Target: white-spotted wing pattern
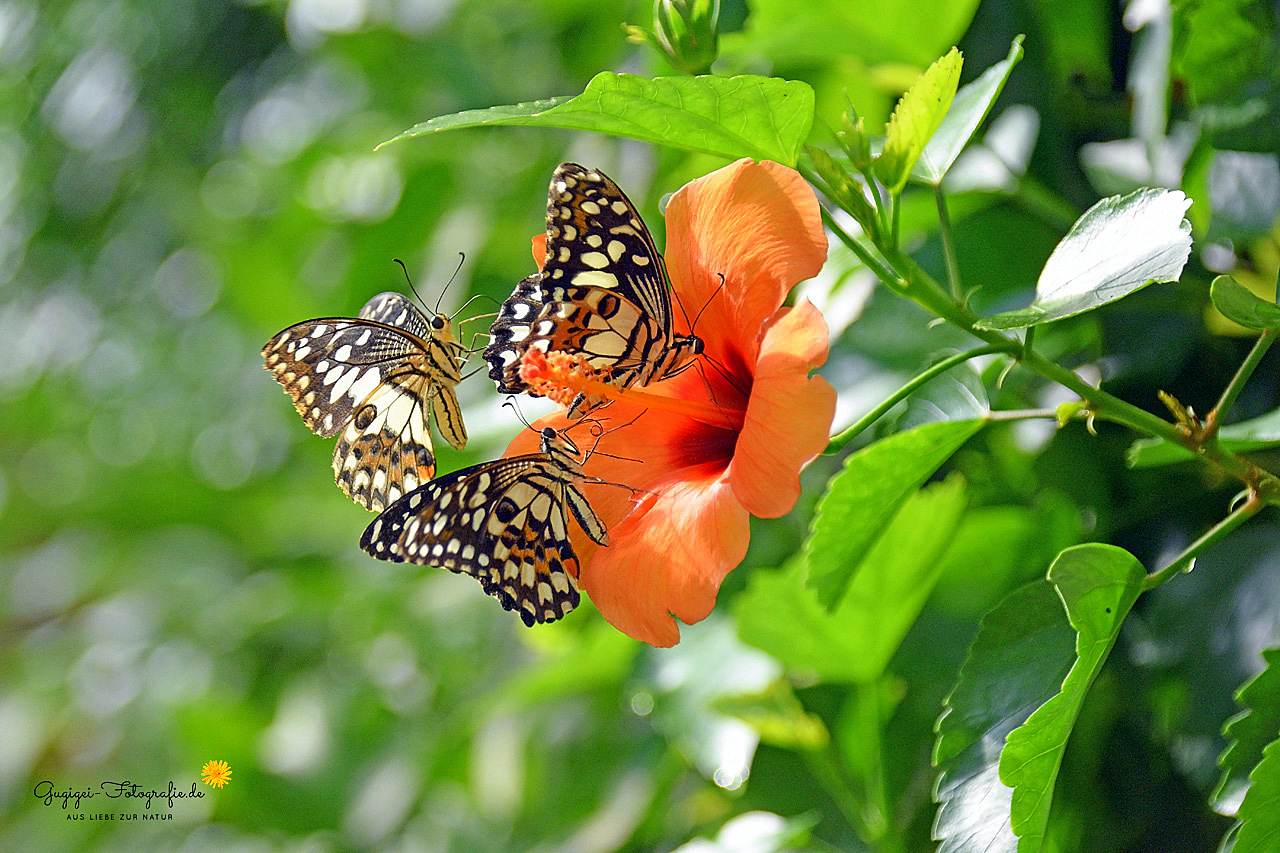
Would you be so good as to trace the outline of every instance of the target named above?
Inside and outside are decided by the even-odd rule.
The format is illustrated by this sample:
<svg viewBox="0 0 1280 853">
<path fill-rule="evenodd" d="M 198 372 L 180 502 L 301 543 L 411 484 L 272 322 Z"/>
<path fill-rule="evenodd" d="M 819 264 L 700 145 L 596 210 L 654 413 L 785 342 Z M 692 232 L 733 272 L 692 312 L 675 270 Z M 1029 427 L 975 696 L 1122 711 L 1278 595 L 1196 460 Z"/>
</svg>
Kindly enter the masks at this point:
<svg viewBox="0 0 1280 853">
<path fill-rule="evenodd" d="M 337 484 L 359 505 L 378 512 L 434 476 L 436 466 L 427 413 L 429 406 L 440 434 L 454 447 L 464 448 L 467 438 L 455 391 L 467 350 L 452 337 L 448 316 L 437 314 L 429 320 L 399 293 L 385 293 L 372 298 L 355 318 L 320 318 L 293 325 L 274 336 L 262 349 L 265 366 L 285 389 L 309 428 L 323 437 L 340 436 L 332 459 Z"/>
<path fill-rule="evenodd" d="M 540 452 L 486 462 L 444 475 L 397 500 L 366 528 L 360 546 L 372 556 L 386 560 L 435 566 L 475 577 L 486 593 L 497 598 L 505 609 L 517 611 L 526 625 L 556 621 L 576 607 L 580 599 L 577 583 L 579 563 L 569 538 L 568 517 L 570 513 L 589 538 L 603 546 L 608 544 L 606 529 L 578 488 L 581 482 L 599 482 L 583 473 L 578 448 L 566 433 L 548 427 L 542 430 Z"/>
<path fill-rule="evenodd" d="M 530 393 L 518 374 L 523 354 L 530 349 L 579 353 L 611 383 L 625 386 L 646 384 L 676 374 L 703 350 L 700 338 L 675 333 L 670 290 L 663 260 L 639 214 L 620 188 L 602 172 L 565 162 L 556 169 L 550 185 L 546 221 L 547 238 L 544 271 L 521 281 L 492 324 L 489 343 L 483 353 L 491 376 L 502 393 Z"/>
</svg>

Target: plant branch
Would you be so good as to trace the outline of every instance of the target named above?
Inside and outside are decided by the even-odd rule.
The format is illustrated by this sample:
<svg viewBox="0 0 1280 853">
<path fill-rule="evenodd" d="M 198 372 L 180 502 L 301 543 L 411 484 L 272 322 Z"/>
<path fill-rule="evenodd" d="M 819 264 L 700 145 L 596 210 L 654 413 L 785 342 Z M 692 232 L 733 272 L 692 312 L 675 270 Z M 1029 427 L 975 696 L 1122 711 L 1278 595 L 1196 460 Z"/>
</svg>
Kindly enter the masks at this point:
<svg viewBox="0 0 1280 853">
<path fill-rule="evenodd" d="M 896 249 L 899 245 L 901 210 L 900 196 L 889 195 L 892 206 L 891 225 L 891 245 Z"/>
<path fill-rule="evenodd" d="M 1033 350 L 1023 350 L 1022 361 L 1025 366 L 1075 392 L 1087 404 L 1093 416 L 1127 426 L 1145 435 L 1158 437 L 1186 446 L 1186 436 L 1171 423 L 1132 404 L 1126 402 L 1088 383 L 1072 371 L 1046 358 Z"/>
<path fill-rule="evenodd" d="M 1042 356 L 1013 337 L 994 330 L 975 328 L 977 317 L 962 303 L 956 300 L 913 259 L 893 246 L 877 245 L 885 260 L 875 257 L 868 247 L 845 232 L 828 212 L 822 209 L 822 220 L 890 289 L 913 300 L 934 314 L 1002 351 L 1011 353 L 1027 368 L 1077 393 L 1093 417 L 1124 425 L 1143 435 L 1161 438 L 1187 448 L 1203 460 L 1258 492 L 1264 502 L 1280 502 L 1280 479 L 1225 449 L 1201 431 L 1194 435 L 1176 425 L 1087 383 L 1072 371 Z M 1266 334 L 1266 344 L 1260 341 L 1228 388 L 1232 396 L 1223 395 L 1228 406 L 1274 337 Z M 849 433 L 861 425 L 861 421 L 844 432 Z M 838 443 L 830 453 L 845 445 Z M 843 439 L 843 433 L 832 441 Z"/>
<path fill-rule="evenodd" d="M 944 288 L 910 257 L 897 250 L 886 251 L 886 258 L 900 274 L 905 294 L 931 312 L 988 343 L 1000 345 L 1010 351 L 1017 351 L 1022 347 L 1016 339 L 996 331 L 973 328 L 977 318 L 966 306 L 951 298 Z"/>
<path fill-rule="evenodd" d="M 819 206 L 823 224 L 834 233 L 840 241 L 850 249 L 859 259 L 869 269 L 883 282 L 892 289 L 901 293 L 905 284 L 893 271 L 877 258 L 859 241 L 847 232 L 831 215 L 826 208 Z"/>
<path fill-rule="evenodd" d="M 1280 332 L 1276 327 L 1264 330 L 1248 355 L 1224 390 L 1218 402 L 1206 417 L 1203 434 L 1206 441 L 1213 439 L 1223 419 L 1228 412 L 1251 375 Z"/>
<path fill-rule="evenodd" d="M 1087 383 L 1073 372 L 1047 359 L 1033 351 L 1023 351 L 1022 361 L 1027 367 L 1077 393 L 1087 405 L 1095 417 L 1121 424 L 1147 435 L 1158 437 L 1184 447 L 1232 477 L 1261 492 L 1265 501 L 1280 493 L 1280 480 L 1244 459 L 1224 449 L 1215 441 L 1204 443 L 1167 421 Z"/>
<path fill-rule="evenodd" d="M 945 196 L 940 183 L 934 185 L 934 192 L 938 210 L 941 241 L 945 257 L 951 294 L 956 300 L 960 300 L 963 292 L 957 256 L 955 249 L 950 219 Z"/>
<path fill-rule="evenodd" d="M 849 427 L 830 439 L 829 444 L 824 453 L 828 455 L 837 453 L 868 428 L 894 406 L 924 384 L 959 364 L 979 356 L 1010 351 L 1008 346 L 990 344 L 953 355 L 931 366 L 914 377 Z"/>
<path fill-rule="evenodd" d="M 875 180 L 872 170 L 868 168 L 860 171 L 871 193 L 879 219 L 881 232 L 885 235 L 889 234 L 890 227 L 886 209 L 887 202 L 885 196 L 881 191 L 880 184 Z"/>
<path fill-rule="evenodd" d="M 1189 546 L 1166 567 L 1148 575 L 1143 583 L 1143 591 L 1149 591 L 1161 585 L 1179 573 L 1190 570 L 1197 556 L 1206 549 L 1232 532 L 1245 521 L 1257 513 L 1266 503 L 1257 492 L 1251 490 L 1247 500 Z"/>
<path fill-rule="evenodd" d="M 1023 409 L 1021 410 L 992 410 L 987 413 L 986 419 L 993 422 L 1004 421 L 1013 421 L 1037 419 L 1058 419 L 1059 415 L 1056 409 Z"/>
</svg>

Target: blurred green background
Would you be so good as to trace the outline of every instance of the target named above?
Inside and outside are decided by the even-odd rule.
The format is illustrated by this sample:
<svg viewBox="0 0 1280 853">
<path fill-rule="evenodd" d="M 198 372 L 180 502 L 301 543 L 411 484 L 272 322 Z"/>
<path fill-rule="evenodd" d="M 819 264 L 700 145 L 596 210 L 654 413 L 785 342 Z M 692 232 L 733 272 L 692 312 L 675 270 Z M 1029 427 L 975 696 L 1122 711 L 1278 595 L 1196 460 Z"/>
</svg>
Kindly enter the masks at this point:
<svg viewBox="0 0 1280 853">
<path fill-rule="evenodd" d="M 813 505 L 840 459 L 819 458 L 805 474 L 806 494 L 789 518 L 754 523 L 751 554 L 726 583 L 717 612 L 670 650 L 654 651 L 615 632 L 587 603 L 560 624 L 528 630 L 463 576 L 370 560 L 356 545 L 369 516 L 338 492 L 329 467 L 332 443 L 311 435 L 260 363 L 259 347 L 280 328 L 312 316 L 352 314 L 376 292 L 405 289 L 397 256 L 430 302 L 466 255 L 444 305 L 481 293 L 500 300 L 533 267 L 528 238 L 541 230 L 547 179 L 562 159 L 603 167 L 630 193 L 661 240 L 660 197 L 720 162 L 616 139 L 525 128 L 468 130 L 372 149 L 420 119 L 461 110 L 579 92 L 598 70 L 672 73 L 651 51 L 627 43 L 620 24 L 649 22 L 649 4 L 577 1 L 303 0 L 264 3 L 4 0 L 0 19 L 0 850 L 397 851 L 864 849 L 858 829 L 873 807 L 894 829 L 877 850 L 929 848 L 932 724 L 983 612 L 1016 584 L 1042 575 L 1056 549 L 1080 540 L 1116 541 L 1154 566 L 1223 515 L 1231 489 L 1187 465 L 1129 473 L 1122 462 L 1130 434 L 1022 425 L 983 432 L 953 462 L 970 483 L 970 506 L 938 587 L 880 683 L 850 687 L 791 672 L 737 638 L 735 608 L 753 573 L 781 565 L 800 546 Z M 1219 4 L 1253 29 L 1223 28 L 1185 8 L 1131 21 L 1111 2 L 724 2 L 719 73 L 765 73 L 810 81 L 828 126 L 852 100 L 874 129 L 920 69 L 958 42 L 971 80 L 1027 32 L 1026 53 L 953 193 L 960 261 L 978 313 L 1025 304 L 1040 265 L 1074 218 L 1102 194 L 1197 179 L 1197 253 L 1182 284 L 1152 289 L 1096 315 L 1056 325 L 1041 345 L 1153 410 L 1159 387 L 1206 412 L 1249 346 L 1205 322 L 1205 285 L 1216 269 L 1274 283 L 1280 179 L 1267 121 L 1233 111 L 1246 89 L 1273 98 L 1275 66 L 1237 51 L 1275 42 L 1274 11 Z M 1262 516 L 1135 612 L 1069 750 L 1056 805 L 1061 850 L 1209 850 L 1228 823 L 1205 806 L 1233 689 L 1260 665 L 1259 650 L 1280 640 L 1280 547 L 1273 518 Z M 808 293 L 826 309 L 836 344 L 826 373 L 841 391 L 839 427 L 962 337 L 871 286 L 847 254 L 838 251 Z M 80 790 L 110 779 L 187 789 L 210 759 L 229 762 L 233 781 L 154 824 L 76 821 L 32 796 L 37 781 Z M 459 388 L 473 441 L 463 454 L 436 441 L 443 471 L 497 455 L 519 426 L 481 374 Z M 895 415 L 894 427 L 964 413 L 995 376 L 959 373 Z M 942 271 L 931 197 L 909 198 L 902 225 L 926 266 Z M 1242 418 L 1276 408 L 1278 358 L 1272 352 L 1238 404 Z M 1004 408 L 1054 404 L 1064 398 L 1015 372 L 993 402 Z M 884 719 L 859 717 L 862 693 L 886 695 Z M 99 796 L 86 811 L 140 811 Z"/>
</svg>

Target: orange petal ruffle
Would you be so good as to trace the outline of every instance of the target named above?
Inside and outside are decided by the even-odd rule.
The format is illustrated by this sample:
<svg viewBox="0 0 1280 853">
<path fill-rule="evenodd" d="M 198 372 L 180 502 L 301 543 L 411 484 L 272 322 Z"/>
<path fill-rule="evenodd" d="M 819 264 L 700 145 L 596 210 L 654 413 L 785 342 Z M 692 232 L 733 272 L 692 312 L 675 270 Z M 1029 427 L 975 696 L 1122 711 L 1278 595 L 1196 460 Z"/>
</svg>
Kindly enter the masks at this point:
<svg viewBox="0 0 1280 853">
<path fill-rule="evenodd" d="M 826 380 L 808 373 L 825 362 L 828 351 L 828 329 L 824 317 L 806 299 L 792 309 L 783 309 L 763 334 L 744 426 L 738 438 L 728 475 L 736 496 L 753 516 L 768 518 L 779 517 L 789 512 L 800 496 L 799 471 L 827 446 L 836 403 L 836 392 Z"/>
<path fill-rule="evenodd" d="M 667 235 L 666 260 L 670 276 L 688 313 L 704 311 L 695 331 L 705 340 L 707 352 L 726 362 L 732 372 L 754 363 L 762 327 L 782 303 L 793 286 L 819 273 L 828 252 L 816 195 L 797 172 L 774 162 L 743 159 L 691 182 L 674 194 L 666 210 Z"/>
<path fill-rule="evenodd" d="M 721 466 L 715 463 L 674 472 L 666 484 L 654 484 L 657 494 L 646 496 L 639 510 L 616 526 L 610 533 L 613 544 L 596 552 L 592 560 L 583 563 L 580 586 L 610 623 L 633 638 L 660 647 L 674 646 L 679 640 L 679 628 L 671 614 L 690 624 L 702 620 L 712 611 L 722 579 L 744 559 L 749 541 L 749 515 L 735 497 Z"/>
</svg>

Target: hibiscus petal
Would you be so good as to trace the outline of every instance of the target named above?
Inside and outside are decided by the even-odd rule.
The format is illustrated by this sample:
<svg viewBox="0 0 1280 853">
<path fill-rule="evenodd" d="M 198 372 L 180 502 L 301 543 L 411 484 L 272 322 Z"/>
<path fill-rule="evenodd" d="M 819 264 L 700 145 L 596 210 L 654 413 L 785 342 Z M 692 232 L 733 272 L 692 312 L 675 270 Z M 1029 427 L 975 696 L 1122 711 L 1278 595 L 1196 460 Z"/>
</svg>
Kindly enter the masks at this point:
<svg viewBox="0 0 1280 853">
<path fill-rule="evenodd" d="M 712 611 L 722 579 L 745 558 L 749 540 L 749 515 L 734 495 L 721 466 L 712 464 L 678 471 L 668 483 L 655 486 L 638 511 L 619 524 L 611 535 L 614 545 L 598 550 L 589 564 L 584 561 L 580 585 L 607 620 L 629 636 L 658 647 L 670 647 L 679 641 L 679 628 L 672 614 L 688 624 L 702 620 Z"/>
<path fill-rule="evenodd" d="M 809 377 L 809 371 L 825 362 L 828 354 L 828 327 L 820 312 L 806 299 L 791 310 L 784 309 L 768 327 L 761 345 L 743 429 L 739 435 L 729 473 L 735 496 L 752 515 L 768 518 L 783 516 L 794 506 L 800 494 L 799 471 L 827 446 L 836 403 L 836 392 L 823 377 Z"/>
<path fill-rule="evenodd" d="M 540 272 L 544 268 L 546 257 L 546 249 L 547 235 L 544 233 L 533 236 L 531 240 L 534 259 Z"/>
<path fill-rule="evenodd" d="M 675 193 L 666 210 L 667 242 L 666 265 L 685 310 L 691 314 L 706 308 L 696 330 L 707 344 L 707 351 L 728 362 L 730 371 L 754 363 L 762 325 L 776 312 L 793 286 L 817 274 L 826 258 L 827 242 L 814 192 L 796 171 L 773 162 L 743 159 L 694 181 Z"/>
<path fill-rule="evenodd" d="M 539 430 L 549 426 L 558 430 L 569 429 L 569 435 L 583 451 L 600 450 L 588 456 L 582 467 L 587 475 L 607 482 L 581 484 L 584 495 L 616 544 L 615 528 L 625 518 L 643 515 L 650 505 L 639 500 L 648 492 L 655 492 L 683 469 L 714 463 L 717 471 L 725 470 L 733 450 L 733 434 L 725 430 L 712 428 L 691 419 L 617 402 L 595 412 L 586 420 L 568 420 L 563 412 L 553 413 L 535 421 L 532 429 L 522 430 L 507 447 L 504 457 L 540 452 Z M 582 566 L 588 564 L 599 547 L 571 522 L 570 538 Z M 605 431 L 598 443 L 591 433 L 593 421 Z"/>
</svg>

